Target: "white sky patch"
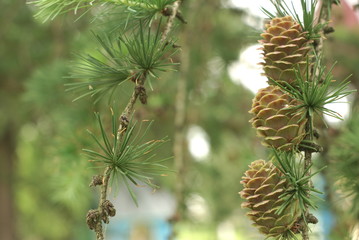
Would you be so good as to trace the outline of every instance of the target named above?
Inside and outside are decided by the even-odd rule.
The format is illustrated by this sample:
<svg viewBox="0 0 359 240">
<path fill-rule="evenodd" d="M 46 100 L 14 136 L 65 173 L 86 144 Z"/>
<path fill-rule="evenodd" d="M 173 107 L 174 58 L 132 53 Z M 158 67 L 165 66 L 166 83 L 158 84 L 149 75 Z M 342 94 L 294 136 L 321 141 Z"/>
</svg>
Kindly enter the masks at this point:
<svg viewBox="0 0 359 240">
<path fill-rule="evenodd" d="M 258 0 L 254 1 L 234 0 L 230 0 L 230 2 L 233 6 L 246 10 L 250 14 L 259 17 L 263 18 L 267 18 L 266 14 L 264 14 L 261 10 L 262 7 L 272 13 L 276 12 L 274 7 L 270 0 Z M 303 15 L 302 14 L 301 5 L 300 0 L 291 0 L 293 1 L 285 0 L 286 3 L 290 9 L 291 10 L 293 10 L 292 4 L 292 2 L 295 9 L 299 16 Z"/>
<path fill-rule="evenodd" d="M 276 10 L 275 9 L 269 0 L 258 0 L 254 1 L 236 0 L 230 0 L 229 2 L 234 6 L 245 10 L 252 15 L 254 15 L 262 18 L 266 18 L 266 15 L 260 10 L 261 8 L 262 7 L 266 9 L 271 12 L 273 12 Z"/>
<path fill-rule="evenodd" d="M 230 65 L 228 69 L 229 73 L 231 79 L 234 83 L 242 85 L 254 93 L 257 93 L 259 89 L 264 88 L 268 86 L 266 77 L 261 75 L 262 71 L 262 66 L 257 63 L 262 62 L 262 51 L 257 49 L 262 45 L 257 44 L 249 47 L 244 50 L 240 55 L 239 61 L 237 61 Z"/>
<path fill-rule="evenodd" d="M 191 154 L 195 159 L 195 160 L 200 161 L 206 160 L 210 152 L 210 147 L 209 138 L 206 132 L 201 127 L 197 126 L 191 126 L 188 130 L 187 134 L 187 138 L 189 147 L 189 150 Z"/>
<path fill-rule="evenodd" d="M 343 97 L 345 98 L 339 100 L 339 102 L 336 102 L 328 104 L 323 107 L 325 107 L 336 112 L 344 119 L 348 118 L 350 114 L 350 104 L 347 97 Z M 324 115 L 324 117 L 327 123 L 331 126 L 336 126 L 340 125 L 343 121 L 330 116 Z"/>
</svg>

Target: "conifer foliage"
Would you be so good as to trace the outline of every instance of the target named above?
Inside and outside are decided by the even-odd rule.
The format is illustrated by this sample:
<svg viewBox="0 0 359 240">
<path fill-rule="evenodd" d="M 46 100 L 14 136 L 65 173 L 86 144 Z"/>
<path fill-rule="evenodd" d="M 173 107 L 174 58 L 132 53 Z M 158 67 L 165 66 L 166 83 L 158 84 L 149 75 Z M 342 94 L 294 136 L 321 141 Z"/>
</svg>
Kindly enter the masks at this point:
<svg viewBox="0 0 359 240">
<path fill-rule="evenodd" d="M 116 210 L 111 202 L 107 198 L 110 182 L 122 182 L 127 188 L 136 205 L 138 201 L 131 187 L 145 184 L 154 188 L 158 187 L 152 182 L 152 177 L 162 175 L 169 169 L 161 163 L 167 159 L 157 159 L 154 150 L 166 142 L 166 138 L 145 141 L 144 138 L 151 124 L 144 122 L 138 125 L 133 118 L 134 107 L 137 100 L 143 104 L 147 103 L 147 85 L 151 86 L 150 81 L 159 79 L 159 72 L 171 71 L 176 64 L 171 60 L 171 56 L 176 52 L 172 38 L 172 27 L 179 22 L 186 22 L 179 11 L 180 0 L 101 0 L 97 1 L 87 0 L 37 0 L 30 2 L 38 8 L 36 16 L 44 21 L 51 20 L 57 16 L 72 11 L 80 17 L 89 12 L 97 13 L 94 20 L 107 27 L 106 31 L 94 34 L 100 49 L 97 55 L 80 53 L 71 77 L 77 81 L 66 84 L 68 91 L 73 91 L 78 94 L 75 100 L 92 98 L 95 103 L 104 98 L 108 99 L 111 111 L 109 128 L 99 113 L 95 114 L 99 128 L 99 135 L 94 131 L 88 131 L 94 143 L 94 147 L 84 149 L 85 154 L 93 162 L 104 169 L 102 173 L 93 177 L 90 187 L 100 187 L 100 195 L 98 208 L 90 210 L 85 218 L 90 229 L 95 231 L 98 240 L 102 240 L 105 236 L 102 223 L 109 223 L 109 218 L 116 214 Z M 124 110 L 120 111 L 111 105 L 115 96 L 118 96 L 118 90 L 125 81 L 133 84 L 133 92 Z"/>
</svg>

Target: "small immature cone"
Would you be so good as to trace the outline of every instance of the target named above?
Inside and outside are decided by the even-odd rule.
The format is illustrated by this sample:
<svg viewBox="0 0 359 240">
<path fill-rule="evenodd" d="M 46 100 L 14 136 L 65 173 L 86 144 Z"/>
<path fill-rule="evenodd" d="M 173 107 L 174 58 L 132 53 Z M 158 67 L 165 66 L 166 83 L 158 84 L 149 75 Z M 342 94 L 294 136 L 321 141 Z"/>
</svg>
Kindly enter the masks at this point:
<svg viewBox="0 0 359 240">
<path fill-rule="evenodd" d="M 289 151 L 295 148 L 303 139 L 305 135 L 305 128 L 306 118 L 303 118 L 303 113 L 300 111 L 291 109 L 299 104 L 297 100 L 293 99 L 287 94 L 282 91 L 278 86 L 269 86 L 266 88 L 260 89 L 259 91 L 253 100 L 252 108 L 249 112 L 255 116 L 250 121 L 253 127 L 257 129 L 257 133 L 259 136 L 264 138 L 262 144 L 269 147 L 273 147 L 278 150 L 285 151 Z"/>
<path fill-rule="evenodd" d="M 246 215 L 254 222 L 253 225 L 262 233 L 269 237 L 280 237 L 292 228 L 292 227 L 300 213 L 298 202 L 299 201 L 293 200 L 281 214 L 275 213 L 282 204 L 284 200 L 278 197 L 285 192 L 288 186 L 288 182 L 283 176 L 279 169 L 274 166 L 271 162 L 267 162 L 263 160 L 257 160 L 252 162 L 242 179 L 241 183 L 242 183 L 244 187 L 240 194 L 242 198 L 246 200 L 242 205 L 243 208 L 249 208 L 250 210 Z"/>
<path fill-rule="evenodd" d="M 307 45 L 312 42 L 306 38 L 306 32 L 303 32 L 302 28 L 290 15 L 285 17 L 277 18 L 272 19 L 269 23 L 265 25 L 265 32 L 261 34 L 263 39 L 259 41 L 263 46 L 264 63 L 262 63 L 265 74 L 264 75 L 278 82 L 286 82 L 290 84 L 294 84 L 296 77 L 295 72 L 296 66 L 299 66 L 301 74 L 303 74 L 306 68 L 306 59 L 311 47 Z M 270 81 L 269 84 L 273 84 Z"/>
</svg>

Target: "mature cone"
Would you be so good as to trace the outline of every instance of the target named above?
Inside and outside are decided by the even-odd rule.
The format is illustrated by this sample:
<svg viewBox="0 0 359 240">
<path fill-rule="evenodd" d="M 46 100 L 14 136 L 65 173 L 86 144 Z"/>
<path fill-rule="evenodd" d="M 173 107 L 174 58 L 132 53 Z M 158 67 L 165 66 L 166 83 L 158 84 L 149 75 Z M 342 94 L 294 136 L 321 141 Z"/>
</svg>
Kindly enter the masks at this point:
<svg viewBox="0 0 359 240">
<path fill-rule="evenodd" d="M 255 115 L 250 121 L 255 129 L 256 128 L 259 136 L 264 137 L 262 144 L 269 147 L 273 147 L 279 150 L 286 151 L 290 151 L 302 141 L 305 135 L 305 128 L 306 118 L 303 118 L 303 114 L 301 111 L 290 109 L 291 108 L 298 105 L 298 101 L 292 98 L 281 90 L 278 86 L 269 86 L 266 88 L 260 89 L 259 91 L 253 100 L 252 108 L 249 112 Z"/>
<path fill-rule="evenodd" d="M 251 211 L 247 213 L 247 216 L 254 222 L 253 225 L 258 228 L 260 232 L 270 237 L 278 237 L 285 234 L 293 225 L 300 213 L 299 208 L 298 201 L 293 201 L 288 205 L 286 209 L 279 214 L 275 213 L 285 200 L 279 198 L 279 196 L 285 192 L 288 186 L 288 183 L 286 179 L 282 177 L 282 173 L 271 162 L 267 162 L 263 160 L 256 160 L 249 165 L 250 169 L 246 171 L 242 181 L 244 188 L 240 193 L 241 197 L 247 200 L 246 202 L 242 203 L 242 208 L 249 208 Z"/>
<path fill-rule="evenodd" d="M 299 23 L 295 22 L 289 15 L 285 17 L 277 18 L 272 19 L 269 24 L 265 24 L 266 31 L 260 35 L 264 38 L 259 41 L 263 44 L 264 56 L 264 71 L 266 76 L 278 82 L 284 81 L 291 84 L 296 80 L 295 71 L 297 64 L 303 73 L 306 68 L 306 58 L 310 48 L 308 45 L 311 41 L 306 38 L 306 32 L 303 31 Z"/>
</svg>

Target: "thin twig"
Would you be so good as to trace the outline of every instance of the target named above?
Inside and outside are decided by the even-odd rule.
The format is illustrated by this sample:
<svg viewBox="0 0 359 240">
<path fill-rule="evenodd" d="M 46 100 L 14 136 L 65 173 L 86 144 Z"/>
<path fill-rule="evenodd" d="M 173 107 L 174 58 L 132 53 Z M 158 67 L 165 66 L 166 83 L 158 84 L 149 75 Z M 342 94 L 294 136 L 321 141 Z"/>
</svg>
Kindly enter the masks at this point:
<svg viewBox="0 0 359 240">
<path fill-rule="evenodd" d="M 121 113 L 120 120 L 117 137 L 120 142 L 122 141 L 122 138 L 126 132 L 129 121 L 134 109 L 134 106 L 138 98 L 142 93 L 139 89 L 144 89 L 144 84 L 146 80 L 147 76 L 147 72 L 144 72 L 139 78 L 135 80 L 135 87 L 134 89 L 131 97 L 123 112 Z"/>
<path fill-rule="evenodd" d="M 102 210 L 102 206 L 106 199 L 108 186 L 110 175 L 112 168 L 111 167 L 107 167 L 104 172 L 103 181 L 101 189 L 101 195 L 99 205 L 100 212 L 102 213 L 103 209 Z"/>
<path fill-rule="evenodd" d="M 121 115 L 119 120 L 120 122 L 117 135 L 117 139 L 121 142 L 124 135 L 128 127 L 129 119 L 132 114 L 134 110 L 134 106 L 139 96 L 143 93 L 140 89 L 142 89 L 144 84 L 147 77 L 147 73 L 145 71 L 135 82 L 135 87 L 127 105 Z M 98 218 L 94 230 L 96 233 L 97 240 L 105 240 L 104 236 L 102 224 L 102 219 L 104 222 L 108 222 L 108 217 L 105 212 L 103 204 L 106 200 L 110 176 L 112 169 L 111 167 L 107 167 L 103 174 L 103 181 L 101 187 L 101 191 L 99 203 L 98 208 Z"/>
<path fill-rule="evenodd" d="M 101 188 L 101 192 L 100 199 L 98 207 L 98 213 L 99 211 L 98 220 L 95 228 L 96 236 L 97 240 L 102 240 L 106 239 L 104 237 L 102 225 L 102 217 L 104 213 L 103 208 L 103 204 L 106 199 L 108 186 L 110 175 L 112 169 L 111 167 L 107 167 L 104 172 L 103 175 L 102 183 Z"/>
<path fill-rule="evenodd" d="M 307 122 L 305 128 L 307 134 L 305 138 L 306 141 L 312 142 L 314 139 L 313 120 L 312 116 L 308 113 L 306 114 Z M 309 240 L 309 230 L 307 217 L 311 215 L 309 211 L 309 208 L 306 204 L 305 209 L 306 207 L 305 212 L 303 218 L 303 223 L 301 227 L 302 235 L 302 239 L 305 240 Z M 312 153 L 313 151 L 307 148 L 304 151 L 304 171 L 310 167 L 312 163 Z M 308 184 L 309 184 L 309 188 L 312 188 L 313 184 L 311 180 L 310 180 Z M 311 175 L 311 170 L 309 169 L 306 175 L 309 176 Z M 308 190 L 307 195 L 308 198 L 310 198 L 310 190 Z"/>
<path fill-rule="evenodd" d="M 164 42 L 167 38 L 173 26 L 174 19 L 175 19 L 178 12 L 179 7 L 181 3 L 181 0 L 178 0 L 173 3 L 173 5 L 172 14 L 169 16 L 166 27 L 161 38 L 161 42 Z"/>
<path fill-rule="evenodd" d="M 98 240 L 102 240 L 106 239 L 104 237 L 102 225 L 101 221 L 99 221 L 98 224 L 97 223 L 95 230 L 94 228 L 96 235 L 96 239 Z"/>
</svg>

